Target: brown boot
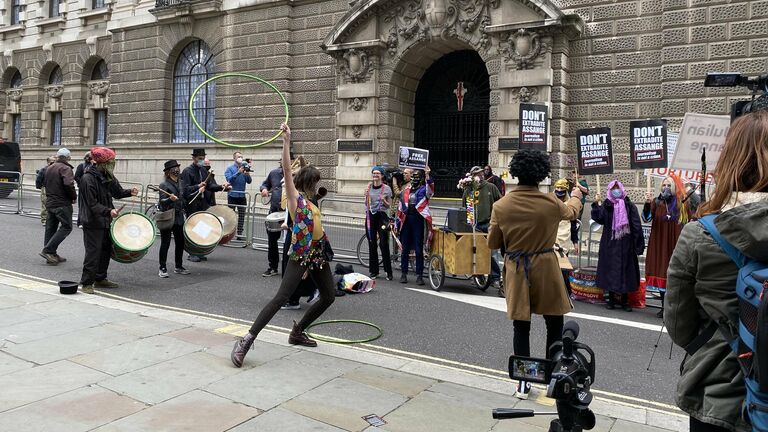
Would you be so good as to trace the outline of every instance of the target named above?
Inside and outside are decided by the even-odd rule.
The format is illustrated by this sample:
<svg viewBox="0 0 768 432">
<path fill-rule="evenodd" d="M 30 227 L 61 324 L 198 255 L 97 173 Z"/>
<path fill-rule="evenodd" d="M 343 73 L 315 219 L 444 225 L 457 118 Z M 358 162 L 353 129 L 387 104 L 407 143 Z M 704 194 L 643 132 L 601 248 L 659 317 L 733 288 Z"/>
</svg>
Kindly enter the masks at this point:
<svg viewBox="0 0 768 432">
<path fill-rule="evenodd" d="M 294 325 L 292 330 L 289 336 L 289 343 L 293 345 L 300 345 L 310 347 L 317 347 L 317 342 L 309 338 L 303 330 L 299 328 L 298 324 L 294 320 Z"/>
<path fill-rule="evenodd" d="M 234 366 L 238 368 L 242 367 L 244 359 L 247 353 L 251 348 L 255 338 L 249 331 L 244 337 L 236 342 L 233 348 L 231 355 L 231 361 L 233 362 Z"/>
</svg>

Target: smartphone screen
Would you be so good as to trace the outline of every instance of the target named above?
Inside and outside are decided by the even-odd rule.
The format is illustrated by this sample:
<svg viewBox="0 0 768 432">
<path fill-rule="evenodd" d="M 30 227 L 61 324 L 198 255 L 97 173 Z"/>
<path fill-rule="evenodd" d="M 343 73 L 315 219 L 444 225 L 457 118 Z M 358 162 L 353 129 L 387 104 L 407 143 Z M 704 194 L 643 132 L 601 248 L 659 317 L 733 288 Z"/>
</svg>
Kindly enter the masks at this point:
<svg viewBox="0 0 768 432">
<path fill-rule="evenodd" d="M 516 356 L 512 355 L 509 359 L 509 370 L 510 378 L 514 380 L 520 380 L 538 383 L 548 384 L 551 376 L 551 361 L 544 359 Z"/>
</svg>

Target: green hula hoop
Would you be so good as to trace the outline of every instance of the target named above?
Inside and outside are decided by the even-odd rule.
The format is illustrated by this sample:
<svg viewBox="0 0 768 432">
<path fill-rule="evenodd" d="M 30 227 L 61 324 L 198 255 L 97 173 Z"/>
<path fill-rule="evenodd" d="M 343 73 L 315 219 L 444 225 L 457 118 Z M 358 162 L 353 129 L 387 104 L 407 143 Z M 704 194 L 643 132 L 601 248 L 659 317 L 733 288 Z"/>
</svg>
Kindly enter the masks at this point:
<svg viewBox="0 0 768 432">
<path fill-rule="evenodd" d="M 282 93 L 271 83 L 254 75 L 243 73 L 224 73 L 210 78 L 203 82 L 196 88 L 190 97 L 188 107 L 191 118 L 195 127 L 207 137 L 216 143 L 231 147 L 240 148 L 253 148 L 262 146 L 272 142 L 282 135 L 282 130 L 278 131 L 274 136 L 264 141 L 253 144 L 233 144 L 217 138 L 209 134 L 199 123 L 195 116 L 193 109 L 193 101 L 197 93 L 210 82 L 227 77 L 241 77 L 251 79 L 259 82 L 265 85 L 274 91 L 279 97 L 283 103 L 285 115 L 283 122 L 287 124 L 289 117 L 289 110 L 287 101 Z"/>
<path fill-rule="evenodd" d="M 315 322 L 308 326 L 305 330 L 308 336 L 314 339 L 325 342 L 341 344 L 354 344 L 371 342 L 380 338 L 383 334 L 383 330 L 378 326 L 369 322 L 358 320 L 325 320 Z M 372 337 L 366 339 L 352 340 L 348 340 L 330 337 L 319 336 L 308 331 L 311 328 L 320 325 L 332 323 L 348 323 L 361 324 L 373 328 L 378 331 L 378 334 Z"/>
</svg>

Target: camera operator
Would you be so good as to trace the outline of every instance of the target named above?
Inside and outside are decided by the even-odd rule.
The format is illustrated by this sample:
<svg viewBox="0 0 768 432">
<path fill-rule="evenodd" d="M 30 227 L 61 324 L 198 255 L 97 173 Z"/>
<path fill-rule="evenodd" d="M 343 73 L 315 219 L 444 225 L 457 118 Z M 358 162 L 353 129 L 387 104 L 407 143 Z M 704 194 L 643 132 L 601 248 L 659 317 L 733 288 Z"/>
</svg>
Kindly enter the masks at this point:
<svg viewBox="0 0 768 432">
<path fill-rule="evenodd" d="M 236 151 L 233 155 L 234 163 L 227 168 L 225 172 L 226 181 L 231 185 L 231 189 L 227 194 L 228 203 L 232 209 L 238 212 L 237 237 L 241 236 L 242 234 L 247 201 L 245 193 L 246 184 L 251 184 L 252 180 L 251 175 L 251 167 L 247 160 L 244 160 L 242 154 Z"/>
<path fill-rule="evenodd" d="M 506 249 L 505 270 L 505 295 L 507 302 L 508 318 L 512 320 L 514 329 L 513 344 L 515 355 L 530 357 L 530 322 L 532 313 L 543 315 L 547 326 L 546 350 L 561 337 L 563 326 L 563 315 L 571 311 L 572 307 L 561 273 L 558 258 L 552 246 L 555 244 L 560 220 L 575 220 L 582 207 L 580 189 L 574 188 L 571 192 L 571 198 L 562 203 L 554 194 L 540 192 L 538 184 L 550 175 L 550 163 L 548 154 L 533 150 L 521 150 L 514 155 L 509 167 L 510 174 L 518 179 L 519 184 L 493 205 L 487 243 L 490 249 Z M 517 398 L 527 399 L 531 384 L 520 380 L 517 391 Z"/>
</svg>

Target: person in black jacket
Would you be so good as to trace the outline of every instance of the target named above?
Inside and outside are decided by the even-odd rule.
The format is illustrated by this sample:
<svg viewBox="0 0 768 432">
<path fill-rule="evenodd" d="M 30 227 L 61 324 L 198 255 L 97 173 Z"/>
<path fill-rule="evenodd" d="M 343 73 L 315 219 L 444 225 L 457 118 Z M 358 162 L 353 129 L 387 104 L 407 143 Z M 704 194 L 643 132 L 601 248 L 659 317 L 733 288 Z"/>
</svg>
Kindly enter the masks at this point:
<svg viewBox="0 0 768 432">
<path fill-rule="evenodd" d="M 182 171 L 180 184 L 185 205 L 184 209 L 187 217 L 191 216 L 194 213 L 207 210 L 210 206 L 215 205 L 215 198 L 214 193 L 225 190 L 228 186 L 226 182 L 222 185 L 218 185 L 213 177 L 212 172 L 205 168 L 206 153 L 205 149 L 201 148 L 193 149 L 192 156 L 192 164 L 188 166 Z M 194 262 L 198 262 L 207 260 L 206 256 L 189 255 L 188 260 Z"/>
<path fill-rule="evenodd" d="M 92 161 L 91 153 L 87 152 L 83 158 L 83 162 L 78 165 L 76 169 L 74 177 L 75 181 L 79 187 L 80 180 L 86 169 L 91 165 Z"/>
<path fill-rule="evenodd" d="M 72 226 L 73 204 L 77 198 L 73 174 L 73 167 L 69 164 L 70 152 L 67 148 L 60 148 L 57 153 L 57 161 L 47 168 L 44 180 L 46 192 L 46 201 L 45 206 L 48 211 L 48 216 L 44 239 L 44 246 L 40 254 L 46 260 L 48 265 L 56 265 L 67 260 L 58 255 L 57 251 L 60 244 L 71 234 Z"/>
<path fill-rule="evenodd" d="M 165 278 L 169 277 L 166 265 L 168 251 L 170 246 L 171 239 L 171 235 L 173 235 L 175 246 L 175 268 L 174 273 L 185 275 L 191 273 L 183 267 L 184 236 L 183 227 L 184 223 L 183 202 L 181 188 L 179 185 L 180 167 L 179 163 L 175 160 L 168 160 L 164 166 L 164 171 L 165 181 L 160 184 L 159 188 L 167 193 L 160 193 L 158 206 L 160 211 L 167 211 L 174 208 L 174 223 L 172 228 L 160 231 L 161 239 L 161 243 L 159 255 L 159 270 L 158 277 Z"/>
<path fill-rule="evenodd" d="M 262 197 L 267 197 L 271 192 L 269 214 L 281 211 L 282 188 L 283 172 L 281 163 L 278 168 L 272 169 L 260 187 L 260 192 Z M 281 233 L 267 231 L 268 243 L 268 259 L 269 267 L 261 276 L 266 277 L 277 275 L 280 256 L 278 248 L 278 243 Z"/>
<path fill-rule="evenodd" d="M 48 212 L 46 206 L 46 200 L 45 177 L 47 168 L 53 164 L 56 159 L 51 156 L 46 159 L 46 166 L 36 171 L 36 180 L 35 182 L 36 188 L 40 190 L 41 208 L 40 214 L 41 222 L 45 227 L 47 220 Z"/>
<path fill-rule="evenodd" d="M 119 285 L 106 279 L 112 248 L 112 240 L 109 232 L 111 221 L 118 216 L 119 212 L 114 208 L 113 198 L 124 198 L 138 195 L 138 188 L 123 189 L 113 173 L 115 162 L 115 151 L 105 147 L 96 147 L 91 150 L 94 164 L 86 169 L 81 179 L 79 200 L 78 201 L 80 218 L 83 228 L 85 255 L 81 280 L 82 292 L 92 294 L 95 287 L 104 288 L 117 288 Z"/>
</svg>

